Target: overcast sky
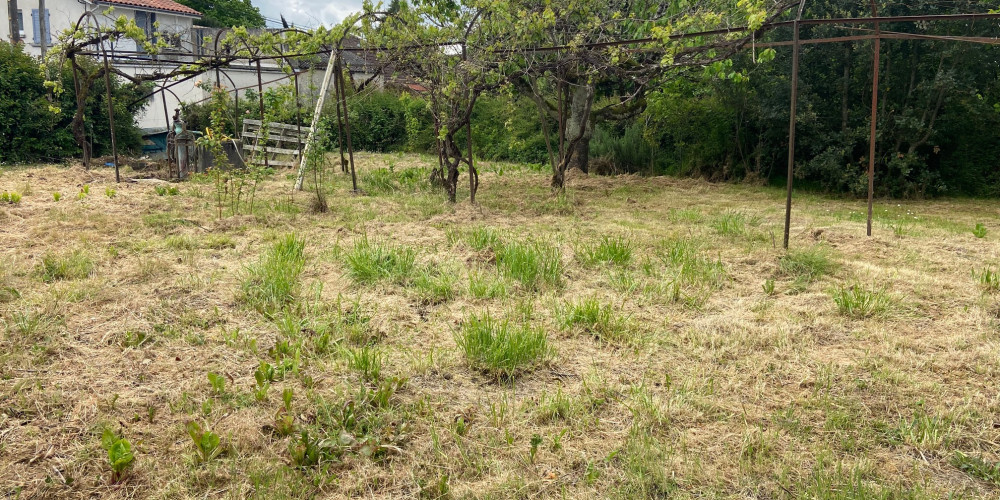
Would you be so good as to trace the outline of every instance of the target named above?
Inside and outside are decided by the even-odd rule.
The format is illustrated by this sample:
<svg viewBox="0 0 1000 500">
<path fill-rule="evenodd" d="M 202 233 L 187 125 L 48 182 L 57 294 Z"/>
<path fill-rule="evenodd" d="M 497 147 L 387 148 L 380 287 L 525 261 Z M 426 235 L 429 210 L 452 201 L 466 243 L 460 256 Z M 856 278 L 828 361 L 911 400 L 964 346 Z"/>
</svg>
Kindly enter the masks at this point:
<svg viewBox="0 0 1000 500">
<path fill-rule="evenodd" d="M 269 27 L 280 27 L 280 15 L 284 15 L 287 21 L 297 26 L 311 28 L 321 25 L 331 26 L 338 23 L 348 15 L 361 10 L 362 0 L 253 0 L 253 4 L 259 7 Z"/>
</svg>

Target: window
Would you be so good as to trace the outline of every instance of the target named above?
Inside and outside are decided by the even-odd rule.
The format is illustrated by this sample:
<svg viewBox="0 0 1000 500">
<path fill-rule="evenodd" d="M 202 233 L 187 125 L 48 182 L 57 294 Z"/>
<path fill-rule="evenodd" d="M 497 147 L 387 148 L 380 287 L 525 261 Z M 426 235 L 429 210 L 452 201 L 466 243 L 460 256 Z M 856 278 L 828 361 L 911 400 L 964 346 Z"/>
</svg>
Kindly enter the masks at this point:
<svg viewBox="0 0 1000 500">
<path fill-rule="evenodd" d="M 156 18 L 156 13 L 143 11 L 135 11 L 135 22 L 137 26 L 143 30 L 147 39 L 151 42 L 155 42 L 154 37 Z"/>
<path fill-rule="evenodd" d="M 18 33 L 19 31 L 19 38 L 23 39 L 25 35 L 24 28 L 23 12 L 20 8 L 17 11 L 17 20 L 16 18 Z"/>
<path fill-rule="evenodd" d="M 32 9 L 31 13 L 33 28 L 33 44 L 37 45 L 41 44 L 40 34 L 39 13 L 38 9 Z M 47 45 L 51 45 L 52 38 L 50 24 L 50 14 L 48 9 L 46 9 L 44 17 L 45 27 L 45 40 Z"/>
</svg>

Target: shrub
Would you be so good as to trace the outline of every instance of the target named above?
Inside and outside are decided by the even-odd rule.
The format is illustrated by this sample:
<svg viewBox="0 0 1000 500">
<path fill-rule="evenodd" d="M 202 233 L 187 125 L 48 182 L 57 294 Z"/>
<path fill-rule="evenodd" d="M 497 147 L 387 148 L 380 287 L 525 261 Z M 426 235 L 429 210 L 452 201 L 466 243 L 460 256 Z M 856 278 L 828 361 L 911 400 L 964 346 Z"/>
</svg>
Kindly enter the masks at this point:
<svg viewBox="0 0 1000 500">
<path fill-rule="evenodd" d="M 474 314 L 466 317 L 461 330 L 456 336 L 456 342 L 472 367 L 479 369 L 498 378 L 512 378 L 543 363 L 551 354 L 546 334 L 543 330 L 525 325 L 515 325 L 506 320 L 496 320 L 487 313 L 481 316 Z"/>
<path fill-rule="evenodd" d="M 263 314 L 272 316 L 277 312 L 295 301 L 299 277 L 304 268 L 304 240 L 298 238 L 293 234 L 289 234 L 273 245 L 257 262 L 246 267 L 242 279 L 239 300 Z"/>
</svg>

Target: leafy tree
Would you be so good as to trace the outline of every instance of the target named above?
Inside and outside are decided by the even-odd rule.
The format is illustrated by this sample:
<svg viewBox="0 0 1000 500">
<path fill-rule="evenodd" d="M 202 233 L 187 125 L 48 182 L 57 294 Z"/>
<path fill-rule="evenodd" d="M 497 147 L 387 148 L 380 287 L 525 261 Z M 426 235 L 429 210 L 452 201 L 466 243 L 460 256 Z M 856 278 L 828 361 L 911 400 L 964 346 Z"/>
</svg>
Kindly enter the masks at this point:
<svg viewBox="0 0 1000 500">
<path fill-rule="evenodd" d="M 248 28 L 265 28 L 265 20 L 258 7 L 252 5 L 251 0 L 178 0 L 179 3 L 192 8 L 202 13 L 203 17 L 196 22 L 200 25 L 217 28 L 243 27 Z"/>
</svg>

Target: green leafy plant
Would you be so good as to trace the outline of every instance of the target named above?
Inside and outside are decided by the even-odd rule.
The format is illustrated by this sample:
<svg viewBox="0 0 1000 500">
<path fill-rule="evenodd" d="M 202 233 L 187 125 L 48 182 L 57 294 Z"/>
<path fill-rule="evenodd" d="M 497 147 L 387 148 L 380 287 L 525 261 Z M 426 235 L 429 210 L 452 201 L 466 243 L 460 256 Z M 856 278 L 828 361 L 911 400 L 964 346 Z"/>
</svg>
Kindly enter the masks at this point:
<svg viewBox="0 0 1000 500">
<path fill-rule="evenodd" d="M 217 374 L 213 372 L 209 372 L 207 376 L 213 391 L 217 395 L 223 395 L 225 392 L 226 380 L 225 376 Z"/>
<path fill-rule="evenodd" d="M 980 284 L 986 291 L 993 292 L 1000 290 L 1000 272 L 990 267 L 986 267 L 979 272 L 973 271 L 973 276 L 978 280 Z"/>
<path fill-rule="evenodd" d="M 987 227 L 982 223 L 977 223 L 975 227 L 972 231 L 975 237 L 981 239 L 985 237 L 987 233 Z"/>
<path fill-rule="evenodd" d="M 152 334 L 142 331 L 134 331 L 130 330 L 125 332 L 122 342 L 123 347 L 125 347 L 137 349 L 155 343 Z"/>
<path fill-rule="evenodd" d="M 465 318 L 461 331 L 456 334 L 456 342 L 465 355 L 470 365 L 499 378 L 512 378 L 544 362 L 551 354 L 547 336 L 543 330 L 525 325 L 515 325 L 506 320 L 497 320 L 488 313 L 481 315 L 473 314 Z"/>
<path fill-rule="evenodd" d="M 0 195 L 0 203 L 16 204 L 20 203 L 22 198 L 21 194 L 15 192 L 11 192 L 3 191 Z"/>
<path fill-rule="evenodd" d="M 774 295 L 775 291 L 775 279 L 766 279 L 762 286 L 763 290 L 766 295 L 770 296 Z"/>
<path fill-rule="evenodd" d="M 102 435 L 101 442 L 102 446 L 108 453 L 108 458 L 109 466 L 112 472 L 112 483 L 118 483 L 133 465 L 135 460 L 131 444 L 128 440 L 119 436 L 110 429 L 105 429 Z"/>
<path fill-rule="evenodd" d="M 61 193 L 57 192 L 53 192 L 52 194 L 54 202 L 59 202 L 62 196 Z"/>
<path fill-rule="evenodd" d="M 381 371 L 384 359 L 384 355 L 378 349 L 365 346 L 359 349 L 346 351 L 348 366 L 361 374 L 364 379 L 368 381 L 378 381 L 381 376 Z"/>
<path fill-rule="evenodd" d="M 80 192 L 78 193 L 77 198 L 78 200 L 82 200 L 88 196 L 89 194 L 89 188 L 90 188 L 89 184 L 84 184 L 81 188 Z"/>
<path fill-rule="evenodd" d="M 960 451 L 956 451 L 952 457 L 951 463 L 960 470 L 976 478 L 996 485 L 1000 485 L 1000 463 L 989 463 L 981 458 L 965 454 Z"/>
<path fill-rule="evenodd" d="M 175 196 L 179 194 L 179 190 L 177 187 L 160 185 L 155 185 L 154 188 L 155 193 L 159 196 Z"/>
<path fill-rule="evenodd" d="M 530 440 L 530 448 L 529 452 L 530 462 L 534 464 L 536 457 L 539 447 L 543 443 L 543 438 L 538 434 L 533 434 Z"/>
<path fill-rule="evenodd" d="M 224 447 L 221 442 L 221 438 L 214 432 L 194 421 L 189 421 L 186 425 L 186 429 L 193 442 L 195 449 L 194 459 L 196 464 L 202 464 L 212 460 L 217 457 L 224 451 Z"/>
<path fill-rule="evenodd" d="M 106 196 L 110 199 L 114 198 L 117 194 L 116 190 L 110 187 L 106 187 L 105 192 Z"/>
</svg>

